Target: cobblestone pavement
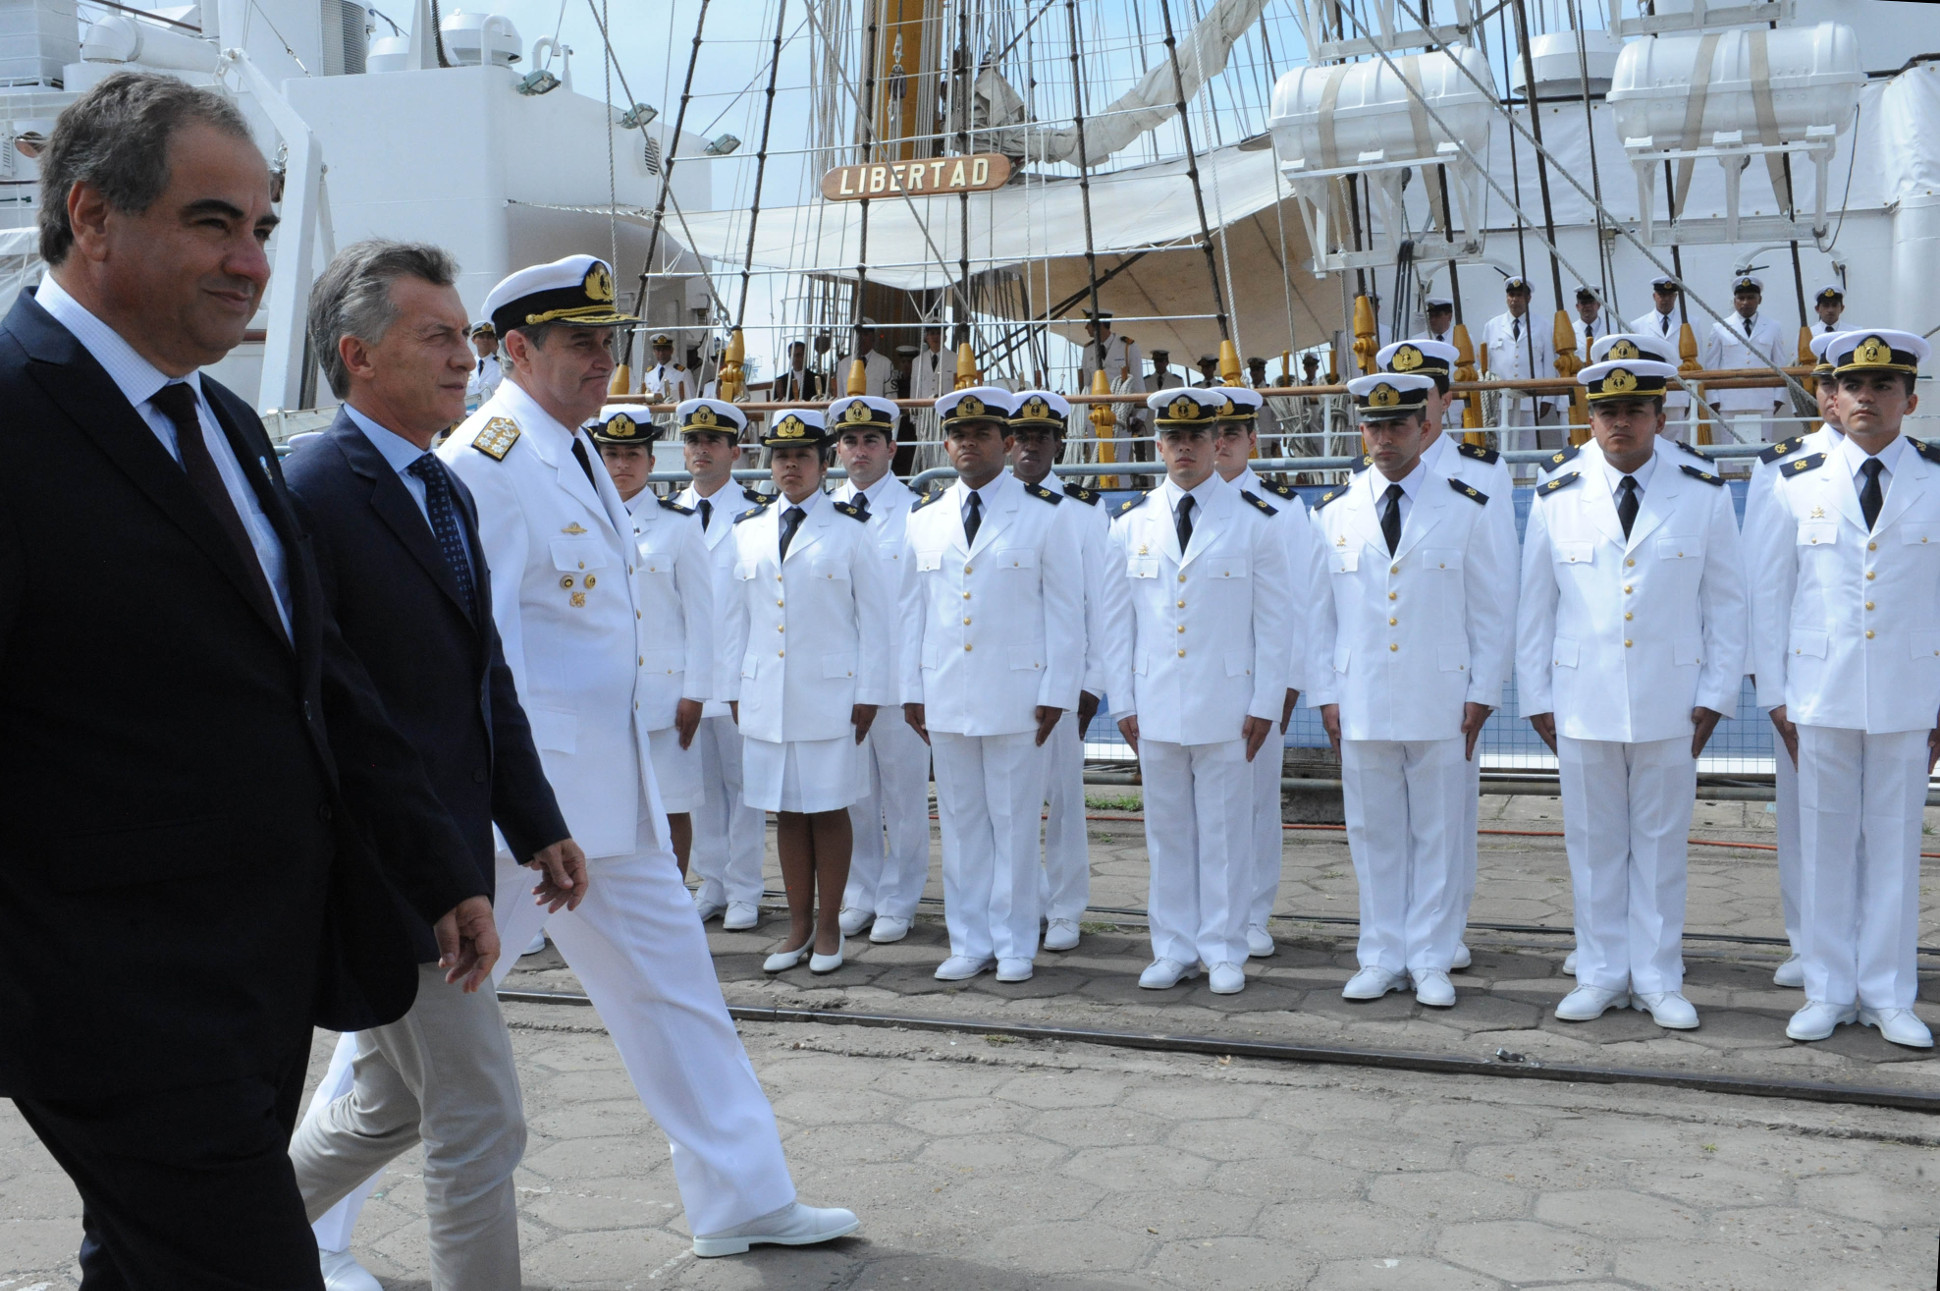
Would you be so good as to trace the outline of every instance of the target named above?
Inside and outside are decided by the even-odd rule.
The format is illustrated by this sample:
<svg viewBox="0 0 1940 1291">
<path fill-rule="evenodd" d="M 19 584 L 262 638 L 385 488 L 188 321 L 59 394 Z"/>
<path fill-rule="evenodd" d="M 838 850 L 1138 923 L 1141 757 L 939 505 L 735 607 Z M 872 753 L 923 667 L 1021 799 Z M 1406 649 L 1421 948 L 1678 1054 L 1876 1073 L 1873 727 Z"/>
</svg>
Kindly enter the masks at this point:
<svg viewBox="0 0 1940 1291">
<path fill-rule="evenodd" d="M 803 1199 L 857 1208 L 864 1232 L 830 1248 L 694 1261 L 662 1139 L 639 1105 L 595 1016 L 584 1008 L 509 1004 L 532 1136 L 519 1179 L 529 1288 L 875 1288 L 1103 1291 L 1108 1288 L 1407 1289 L 1527 1287 L 1891 1291 L 1934 1284 L 1940 1119 L 1907 1112 L 1652 1088 L 1420 1074 L 1136 1052 L 1088 1045 L 835 1025 L 744 1024 L 749 1055 L 774 1100 Z M 758 971 L 780 928 L 711 936 L 730 1000 L 742 1003 L 1483 1056 L 1505 1047 L 1542 1062 L 1671 1069 L 1940 1091 L 1940 1067 L 1856 1027 L 1817 1047 L 1785 1042 L 1781 1026 L 1799 994 L 1770 987 L 1774 948 L 1690 939 L 1686 951 L 1701 1030 L 1670 1037 L 1633 1012 L 1574 1027 L 1552 1019 L 1568 936 L 1470 932 L 1476 960 L 1453 1011 L 1421 1011 L 1406 996 L 1350 1007 L 1337 994 L 1352 965 L 1352 927 L 1290 916 L 1275 925 L 1283 947 L 1238 997 L 1212 997 L 1200 984 L 1157 996 L 1134 985 L 1148 952 L 1136 916 L 1100 915 L 1072 955 L 1042 955 L 1032 983 L 944 986 L 928 976 L 944 952 L 940 920 L 928 917 L 897 947 L 850 942 L 851 963 L 828 980 Z M 8 1105 L 0 1105 L 0 1291 L 71 1288 L 79 1209 L 72 1189 Z M 1553 798 L 1487 799 L 1482 827 L 1537 833 L 1486 836 L 1475 922 L 1569 926 L 1569 896 Z M 1690 932 L 1781 936 L 1771 853 L 1699 848 L 1692 859 Z M 367 1211 L 359 1246 L 391 1291 L 427 1291 L 420 1163 L 405 1157 Z M 1289 831 L 1284 915 L 1352 916 L 1356 892 L 1343 839 L 1325 831 Z M 1142 908 L 1145 856 L 1137 823 L 1094 823 L 1094 906 Z M 1698 836 L 1769 842 L 1770 823 L 1757 804 L 1699 804 Z M 525 990 L 578 989 L 552 951 L 527 959 L 508 984 Z M 1933 882 L 1924 888 L 1921 942 L 1940 942 Z M 1940 1021 L 1929 978 L 1920 1012 Z M 314 1077 L 333 1037 L 318 1035 Z"/>
</svg>

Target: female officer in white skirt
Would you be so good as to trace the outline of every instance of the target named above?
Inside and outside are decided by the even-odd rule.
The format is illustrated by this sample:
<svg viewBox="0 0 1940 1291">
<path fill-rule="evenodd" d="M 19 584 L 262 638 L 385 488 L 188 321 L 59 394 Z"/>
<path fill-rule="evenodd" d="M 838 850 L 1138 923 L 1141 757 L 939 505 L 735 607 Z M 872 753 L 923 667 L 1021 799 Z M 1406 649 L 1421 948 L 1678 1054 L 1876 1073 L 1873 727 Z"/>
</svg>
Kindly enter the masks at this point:
<svg viewBox="0 0 1940 1291">
<path fill-rule="evenodd" d="M 860 747 L 880 705 L 892 701 L 889 644 L 894 611 L 864 512 L 823 494 L 829 443 L 822 411 L 796 408 L 779 412 L 764 437 L 777 498 L 740 514 L 734 525 L 735 559 L 723 616 L 725 688 L 742 735 L 744 799 L 750 807 L 778 813 L 777 844 L 791 920 L 786 947 L 766 960 L 766 972 L 785 971 L 808 957 L 812 973 L 833 972 L 843 961 L 839 913 L 853 849 L 848 807 L 861 797 L 864 767 Z"/>
</svg>

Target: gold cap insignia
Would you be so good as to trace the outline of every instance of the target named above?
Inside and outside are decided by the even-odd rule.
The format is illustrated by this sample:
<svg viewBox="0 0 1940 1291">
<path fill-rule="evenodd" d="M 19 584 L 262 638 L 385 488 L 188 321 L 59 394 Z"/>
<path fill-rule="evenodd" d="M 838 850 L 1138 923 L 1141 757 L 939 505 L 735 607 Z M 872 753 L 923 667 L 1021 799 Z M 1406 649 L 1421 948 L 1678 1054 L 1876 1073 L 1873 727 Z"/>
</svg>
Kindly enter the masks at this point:
<svg viewBox="0 0 1940 1291">
<path fill-rule="evenodd" d="M 639 428 L 632 418 L 625 414 L 616 414 L 605 423 L 603 430 L 608 437 L 619 439 L 630 438 L 638 434 Z"/>
<path fill-rule="evenodd" d="M 1635 344 L 1628 340 L 1618 340 L 1610 347 L 1607 358 L 1620 360 L 1642 358 L 1641 353 Z"/>
<path fill-rule="evenodd" d="M 596 261 L 589 270 L 583 282 L 583 288 L 588 298 L 596 303 L 609 304 L 615 299 L 614 283 L 610 271 L 604 263 Z"/>
<path fill-rule="evenodd" d="M 1021 415 L 1026 418 L 1043 419 L 1051 418 L 1052 412 L 1048 405 L 1040 398 L 1034 397 L 1029 400 L 1021 411 Z"/>
<path fill-rule="evenodd" d="M 1368 405 L 1372 407 L 1397 407 L 1402 401 L 1401 392 L 1387 383 L 1379 383 L 1371 391 L 1368 397 Z"/>
<path fill-rule="evenodd" d="M 1390 365 L 1396 372 L 1408 372 L 1419 368 L 1424 360 L 1424 355 L 1419 349 L 1411 345 L 1403 345 L 1394 354 Z"/>
<path fill-rule="evenodd" d="M 843 419 L 846 423 L 858 424 L 870 422 L 872 418 L 872 410 L 865 404 L 858 400 L 847 407 L 844 412 Z"/>
<path fill-rule="evenodd" d="M 777 423 L 774 433 L 774 438 L 806 438 L 808 433 L 808 427 L 799 417 L 789 415 L 784 417 Z"/>
<path fill-rule="evenodd" d="M 978 398 L 974 396 L 967 396 L 958 402 L 954 410 L 955 415 L 960 418 L 973 418 L 985 416 L 988 410 L 985 404 Z"/>
<path fill-rule="evenodd" d="M 1638 386 L 1637 377 L 1627 369 L 1617 368 L 1607 374 L 1600 385 L 1604 393 L 1622 394 L 1634 391 Z"/>
<path fill-rule="evenodd" d="M 1892 361 L 1891 347 L 1878 336 L 1870 336 L 1854 350 L 1851 363 L 1869 366 L 1887 364 Z"/>
<path fill-rule="evenodd" d="M 1196 401 L 1189 397 L 1183 396 L 1174 400 L 1168 411 L 1168 416 L 1175 419 L 1189 419 L 1197 416 L 1200 410 Z"/>
<path fill-rule="evenodd" d="M 705 405 L 701 405 L 693 410 L 688 417 L 688 425 L 693 426 L 713 426 L 717 424 L 717 416 L 713 409 Z"/>
</svg>

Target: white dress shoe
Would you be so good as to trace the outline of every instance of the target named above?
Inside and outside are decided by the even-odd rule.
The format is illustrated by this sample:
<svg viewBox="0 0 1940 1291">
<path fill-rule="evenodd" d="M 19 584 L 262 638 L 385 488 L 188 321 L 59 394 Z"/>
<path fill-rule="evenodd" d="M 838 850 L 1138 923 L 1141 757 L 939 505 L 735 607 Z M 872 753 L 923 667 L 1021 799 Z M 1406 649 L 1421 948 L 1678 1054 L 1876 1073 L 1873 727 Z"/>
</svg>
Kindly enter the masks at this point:
<svg viewBox="0 0 1940 1291">
<path fill-rule="evenodd" d="M 1804 984 L 1803 961 L 1797 953 L 1791 953 L 1786 960 L 1777 967 L 1773 974 L 1773 983 L 1781 987 L 1794 988 L 1802 988 Z"/>
<path fill-rule="evenodd" d="M 759 923 L 759 909 L 754 903 L 737 901 L 727 904 L 722 920 L 722 929 L 728 931 L 738 931 L 755 929 Z"/>
<path fill-rule="evenodd" d="M 996 975 L 996 980 L 1000 983 L 1020 983 L 1031 980 L 1034 970 L 1033 960 L 1021 958 L 1005 958 L 998 961 Z"/>
<path fill-rule="evenodd" d="M 857 936 L 869 927 L 875 916 L 873 911 L 845 906 L 839 911 L 839 926 L 843 936 Z"/>
<path fill-rule="evenodd" d="M 1075 920 L 1058 918 L 1049 920 L 1042 941 L 1043 948 L 1048 951 L 1064 952 L 1074 949 L 1080 944 L 1080 928 Z"/>
<path fill-rule="evenodd" d="M 901 941 L 907 936 L 911 925 L 911 920 L 884 915 L 877 915 L 869 935 L 869 941 L 876 944 L 889 944 Z"/>
<path fill-rule="evenodd" d="M 1267 929 L 1260 925 L 1247 925 L 1246 936 L 1249 958 L 1264 958 L 1273 956 L 1277 951 L 1277 946 Z"/>
<path fill-rule="evenodd" d="M 1194 967 L 1169 959 L 1161 958 L 1156 960 L 1141 973 L 1138 984 L 1141 988 L 1153 990 L 1169 989 L 1175 986 L 1182 980 L 1194 975 Z"/>
<path fill-rule="evenodd" d="M 1613 1007 L 1623 1007 L 1628 1001 L 1628 992 L 1624 990 L 1607 990 L 1580 984 L 1565 996 L 1555 1010 L 1555 1016 L 1564 1021 L 1581 1022 L 1597 1019 Z"/>
<path fill-rule="evenodd" d="M 1375 1000 L 1399 988 L 1407 982 L 1406 974 L 1394 972 L 1375 966 L 1361 968 L 1351 979 L 1342 990 L 1342 997 L 1349 1000 Z"/>
<path fill-rule="evenodd" d="M 1440 970 L 1426 970 L 1413 975 L 1415 997 L 1419 1004 L 1430 1007 L 1445 1008 L 1453 1006 L 1456 1001 L 1456 994 L 1448 973 Z"/>
<path fill-rule="evenodd" d="M 1656 992 L 1633 995 L 1630 1005 L 1631 1009 L 1648 1012 L 1657 1024 L 1667 1029 L 1689 1030 L 1698 1028 L 1699 1022 L 1697 1011 L 1682 994 L 1677 992 Z"/>
<path fill-rule="evenodd" d="M 1458 943 L 1451 960 L 1451 971 L 1459 971 L 1468 969 L 1472 963 L 1471 952 L 1465 943 Z"/>
<path fill-rule="evenodd" d="M 705 923 L 715 918 L 722 916 L 727 909 L 727 903 L 712 899 L 705 898 L 697 891 L 695 895 L 695 903 L 697 916 L 701 922 Z"/>
<path fill-rule="evenodd" d="M 1228 962 L 1223 962 L 1210 967 L 1208 986 L 1213 993 L 1225 995 L 1240 993 L 1245 987 L 1246 978 L 1241 965 Z"/>
<path fill-rule="evenodd" d="M 1862 1007 L 1859 1012 L 1859 1022 L 1863 1025 L 1877 1028 L 1883 1038 L 1894 1044 L 1912 1048 L 1929 1049 L 1934 1046 L 1930 1029 L 1909 1009 L 1900 1008 L 1876 1009 Z"/>
<path fill-rule="evenodd" d="M 945 981 L 956 981 L 969 980 L 994 967 L 994 960 L 967 956 L 952 955 L 943 962 L 935 972 L 935 979 Z"/>
<path fill-rule="evenodd" d="M 840 968 L 844 961 L 845 943 L 839 942 L 837 951 L 830 955 L 815 953 L 811 954 L 809 964 L 811 973 L 819 975 L 831 973 Z"/>
<path fill-rule="evenodd" d="M 320 1266 L 326 1291 L 384 1291 L 379 1281 L 358 1263 L 349 1251 L 320 1251 Z"/>
<path fill-rule="evenodd" d="M 755 1244 L 806 1245 L 822 1243 L 852 1234 L 859 1229 L 859 1218 L 850 1210 L 835 1208 L 813 1208 L 797 1202 L 738 1227 L 693 1238 L 694 1255 L 705 1258 L 744 1253 Z"/>
<path fill-rule="evenodd" d="M 534 938 L 532 942 L 521 951 L 521 957 L 539 953 L 546 948 L 547 940 L 542 929 Z"/>
<path fill-rule="evenodd" d="M 769 955 L 764 961 L 763 971 L 769 973 L 783 972 L 796 967 L 811 954 L 812 939 L 799 947 L 790 950 L 786 949 Z"/>
<path fill-rule="evenodd" d="M 1830 1037 L 1837 1026 L 1855 1022 L 1859 1016 L 1855 1005 L 1837 1005 L 1816 1001 L 1809 1001 L 1805 1006 L 1796 1011 L 1786 1027 L 1786 1035 L 1795 1041 L 1817 1041 Z"/>
<path fill-rule="evenodd" d="M 1577 974 L 1578 953 L 1574 948 L 1563 961 L 1562 971 L 1564 975 L 1573 977 Z"/>
</svg>

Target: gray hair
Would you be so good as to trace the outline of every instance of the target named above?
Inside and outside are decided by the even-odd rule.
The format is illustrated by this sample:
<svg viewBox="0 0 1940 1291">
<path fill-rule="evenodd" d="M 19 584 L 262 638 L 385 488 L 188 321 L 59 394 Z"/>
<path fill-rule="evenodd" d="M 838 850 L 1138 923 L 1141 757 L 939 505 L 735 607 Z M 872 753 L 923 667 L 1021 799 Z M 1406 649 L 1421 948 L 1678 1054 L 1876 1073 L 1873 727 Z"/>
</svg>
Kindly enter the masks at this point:
<svg viewBox="0 0 1940 1291">
<path fill-rule="evenodd" d="M 147 210 L 165 191 L 169 181 L 168 146 L 175 132 L 187 125 L 201 123 L 240 140 L 253 140 L 242 114 L 232 100 L 169 75 L 124 71 L 109 75 L 60 113 L 40 161 L 40 205 L 37 216 L 41 258 L 51 265 L 61 265 L 75 239 L 66 206 L 74 183 L 84 181 L 100 191 L 114 211 L 139 214 Z"/>
<path fill-rule="evenodd" d="M 337 254 L 314 283 L 308 301 L 308 330 L 318 361 L 335 396 L 342 400 L 349 392 L 349 377 L 340 352 L 340 340 L 347 335 L 373 345 L 379 342 L 400 314 L 390 288 L 400 278 L 415 278 L 443 288 L 454 285 L 459 266 L 447 251 L 434 245 L 370 239 L 353 244 Z"/>
</svg>

